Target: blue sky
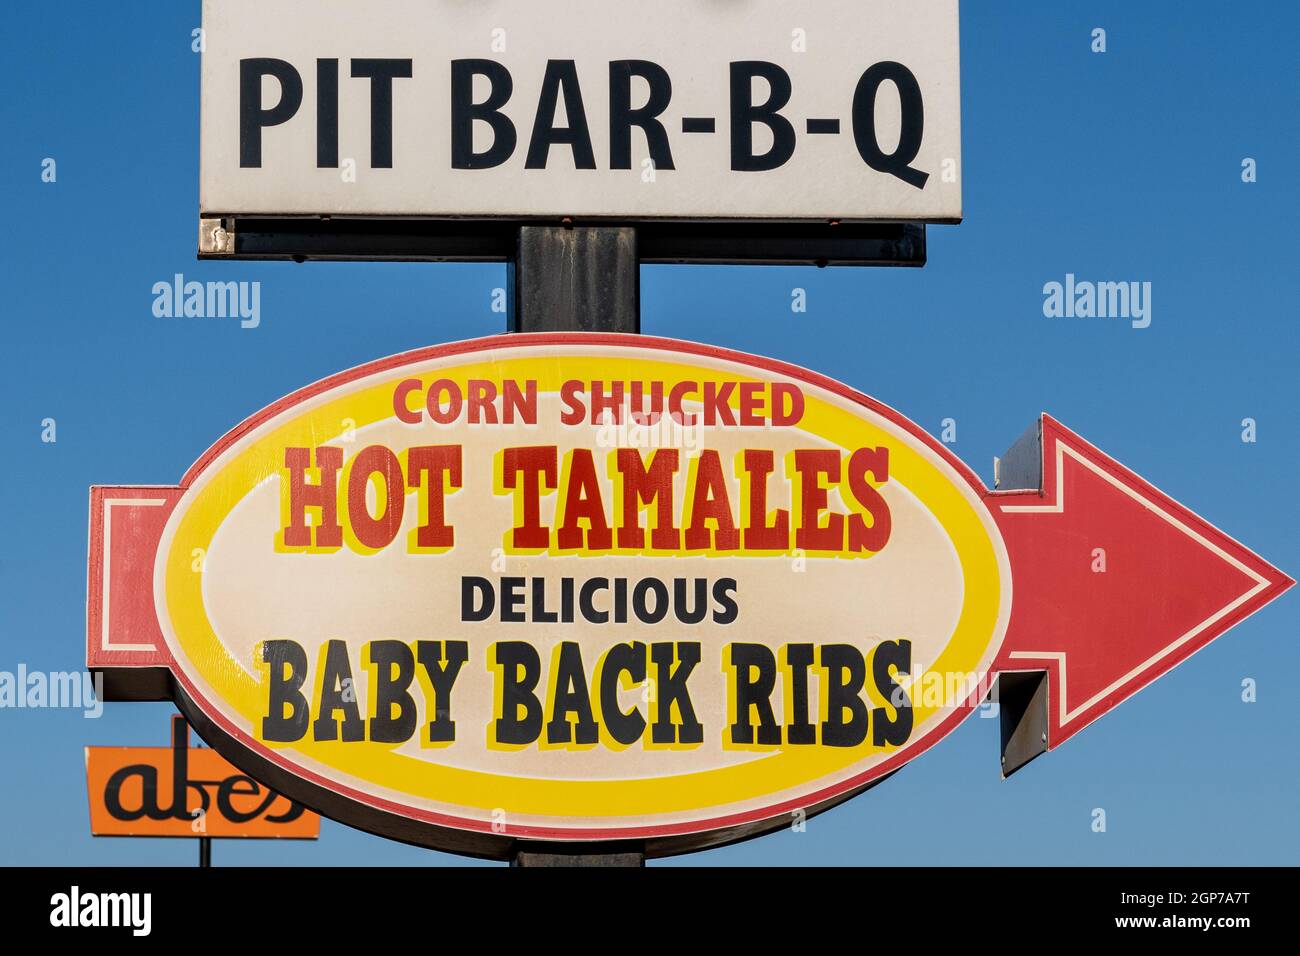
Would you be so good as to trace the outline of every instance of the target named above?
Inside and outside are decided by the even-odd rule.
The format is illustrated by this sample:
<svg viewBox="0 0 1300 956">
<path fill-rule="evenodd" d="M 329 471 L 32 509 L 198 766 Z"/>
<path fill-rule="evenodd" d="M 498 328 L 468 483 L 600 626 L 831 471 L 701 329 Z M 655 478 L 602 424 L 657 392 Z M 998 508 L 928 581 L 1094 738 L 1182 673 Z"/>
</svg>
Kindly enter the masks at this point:
<svg viewBox="0 0 1300 956">
<path fill-rule="evenodd" d="M 1294 226 L 1300 203 L 1294 168 L 1300 145 L 1294 42 L 1300 14 L 1294 6 L 1257 2 L 967 2 L 962 12 L 965 224 L 931 229 L 925 270 L 648 267 L 643 272 L 643 330 L 781 358 L 833 376 L 892 405 L 935 434 L 946 417 L 958 421 L 956 453 L 991 481 L 991 463 L 1044 409 L 1294 577 L 1300 566 L 1294 472 L 1300 464 Z M 291 390 L 346 367 L 413 347 L 501 332 L 491 293 L 506 282 L 504 265 L 197 263 L 198 56 L 189 51 L 198 3 L 140 0 L 123 4 L 11 4 L 0 44 L 0 186 L 5 222 L 0 234 L 0 490 L 6 513 L 0 545 L 0 669 L 74 670 L 83 665 L 87 490 L 92 483 L 172 483 L 229 426 Z M 999 780 L 997 721 L 974 719 L 883 785 L 793 832 L 672 861 L 676 864 L 1294 864 L 1300 862 L 1300 740 L 1291 681 L 1300 669 L 1300 600 L 1291 592 L 1009 782 Z M 111 704 L 98 721 L 67 711 L 0 710 L 0 863 L 190 864 L 198 852 L 190 841 L 98 840 L 89 837 L 82 746 L 166 743 L 170 704 Z M 403 846 L 326 822 L 317 844 L 218 844 L 216 863 L 454 865 L 458 858 Z M 154 318 L 150 287 L 180 271 L 190 278 L 261 281 L 262 325 Z M 1044 318 L 1042 286 L 1065 277 L 1152 282 L 1152 326 L 1138 331 L 1121 321 Z M 1092 28 L 1107 29 L 1108 52 L 1090 53 Z M 42 158 L 57 158 L 58 182 L 41 183 Z M 1258 183 L 1241 182 L 1242 158 L 1258 160 Z M 791 313 L 792 289 L 807 290 L 808 313 Z M 1107 809 L 1107 833 L 1091 832 L 1092 808 Z M 57 444 L 40 442 L 45 417 L 57 419 Z M 1258 680 L 1258 702 L 1241 702 L 1241 681 Z M 1258 441 L 1242 443 L 1241 420 L 1257 419 Z"/>
</svg>

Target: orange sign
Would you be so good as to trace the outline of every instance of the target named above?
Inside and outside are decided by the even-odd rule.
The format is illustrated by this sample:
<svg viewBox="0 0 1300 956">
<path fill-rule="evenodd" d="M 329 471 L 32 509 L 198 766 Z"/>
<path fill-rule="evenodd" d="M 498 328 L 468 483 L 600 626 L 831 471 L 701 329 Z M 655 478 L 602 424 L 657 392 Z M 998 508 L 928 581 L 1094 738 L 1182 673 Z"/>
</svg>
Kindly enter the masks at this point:
<svg viewBox="0 0 1300 956">
<path fill-rule="evenodd" d="M 85 747 L 91 830 L 94 836 L 113 836 L 316 839 L 319 835 L 320 816 L 247 776 L 211 749 L 189 747 L 189 728 L 183 717 L 173 717 L 172 747 Z"/>
</svg>

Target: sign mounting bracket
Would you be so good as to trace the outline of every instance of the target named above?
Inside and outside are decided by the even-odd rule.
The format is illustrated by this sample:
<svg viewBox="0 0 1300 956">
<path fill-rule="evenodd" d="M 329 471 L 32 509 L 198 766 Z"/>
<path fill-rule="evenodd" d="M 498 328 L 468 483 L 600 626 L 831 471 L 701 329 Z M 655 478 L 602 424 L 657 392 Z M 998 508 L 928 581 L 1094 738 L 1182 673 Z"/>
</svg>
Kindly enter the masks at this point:
<svg viewBox="0 0 1300 956">
<path fill-rule="evenodd" d="M 277 217 L 203 214 L 199 224 L 198 259 L 218 260 L 470 262 L 512 262 L 518 253 L 520 236 L 526 230 L 634 228 L 626 222 L 595 220 L 580 221 L 313 217 Z M 799 223 L 661 220 L 635 222 L 637 262 L 650 264 L 870 266 L 923 267 L 927 260 L 925 223 L 816 221 Z"/>
</svg>

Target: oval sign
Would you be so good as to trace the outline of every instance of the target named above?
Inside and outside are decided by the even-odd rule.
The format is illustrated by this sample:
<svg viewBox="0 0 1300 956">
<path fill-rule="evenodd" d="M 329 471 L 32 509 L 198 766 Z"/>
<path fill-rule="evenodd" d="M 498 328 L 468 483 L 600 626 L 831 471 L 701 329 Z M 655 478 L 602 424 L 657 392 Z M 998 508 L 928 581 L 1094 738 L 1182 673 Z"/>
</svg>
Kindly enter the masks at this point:
<svg viewBox="0 0 1300 956">
<path fill-rule="evenodd" d="M 1006 631 L 1011 585 L 1005 548 L 973 474 L 939 444 L 891 409 L 842 385 L 796 367 L 709 347 L 648 337 L 568 334 L 500 337 L 421 350 L 348 371 L 283 399 L 231 432 L 192 468 L 158 547 L 153 594 L 187 715 L 241 765 L 284 793 L 345 822 L 411 843 L 498 857 L 516 840 L 643 841 L 651 855 L 704 847 L 777 828 L 856 794 L 929 747 L 969 713 Z M 928 694 L 926 676 L 945 675 L 945 692 Z M 973 684 L 953 692 L 951 675 L 970 675 Z"/>
</svg>

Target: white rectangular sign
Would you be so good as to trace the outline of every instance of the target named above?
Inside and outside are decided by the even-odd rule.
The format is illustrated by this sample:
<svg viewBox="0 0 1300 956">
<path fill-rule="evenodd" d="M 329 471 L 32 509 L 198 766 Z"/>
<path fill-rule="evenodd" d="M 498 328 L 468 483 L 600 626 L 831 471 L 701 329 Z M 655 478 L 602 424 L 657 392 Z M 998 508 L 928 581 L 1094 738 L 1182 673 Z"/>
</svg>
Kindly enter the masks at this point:
<svg viewBox="0 0 1300 956">
<path fill-rule="evenodd" d="M 205 0 L 202 75 L 201 211 L 205 215 L 309 215 L 511 218 L 605 217 L 619 219 L 951 221 L 961 220 L 958 0 L 402 0 Z"/>
</svg>

